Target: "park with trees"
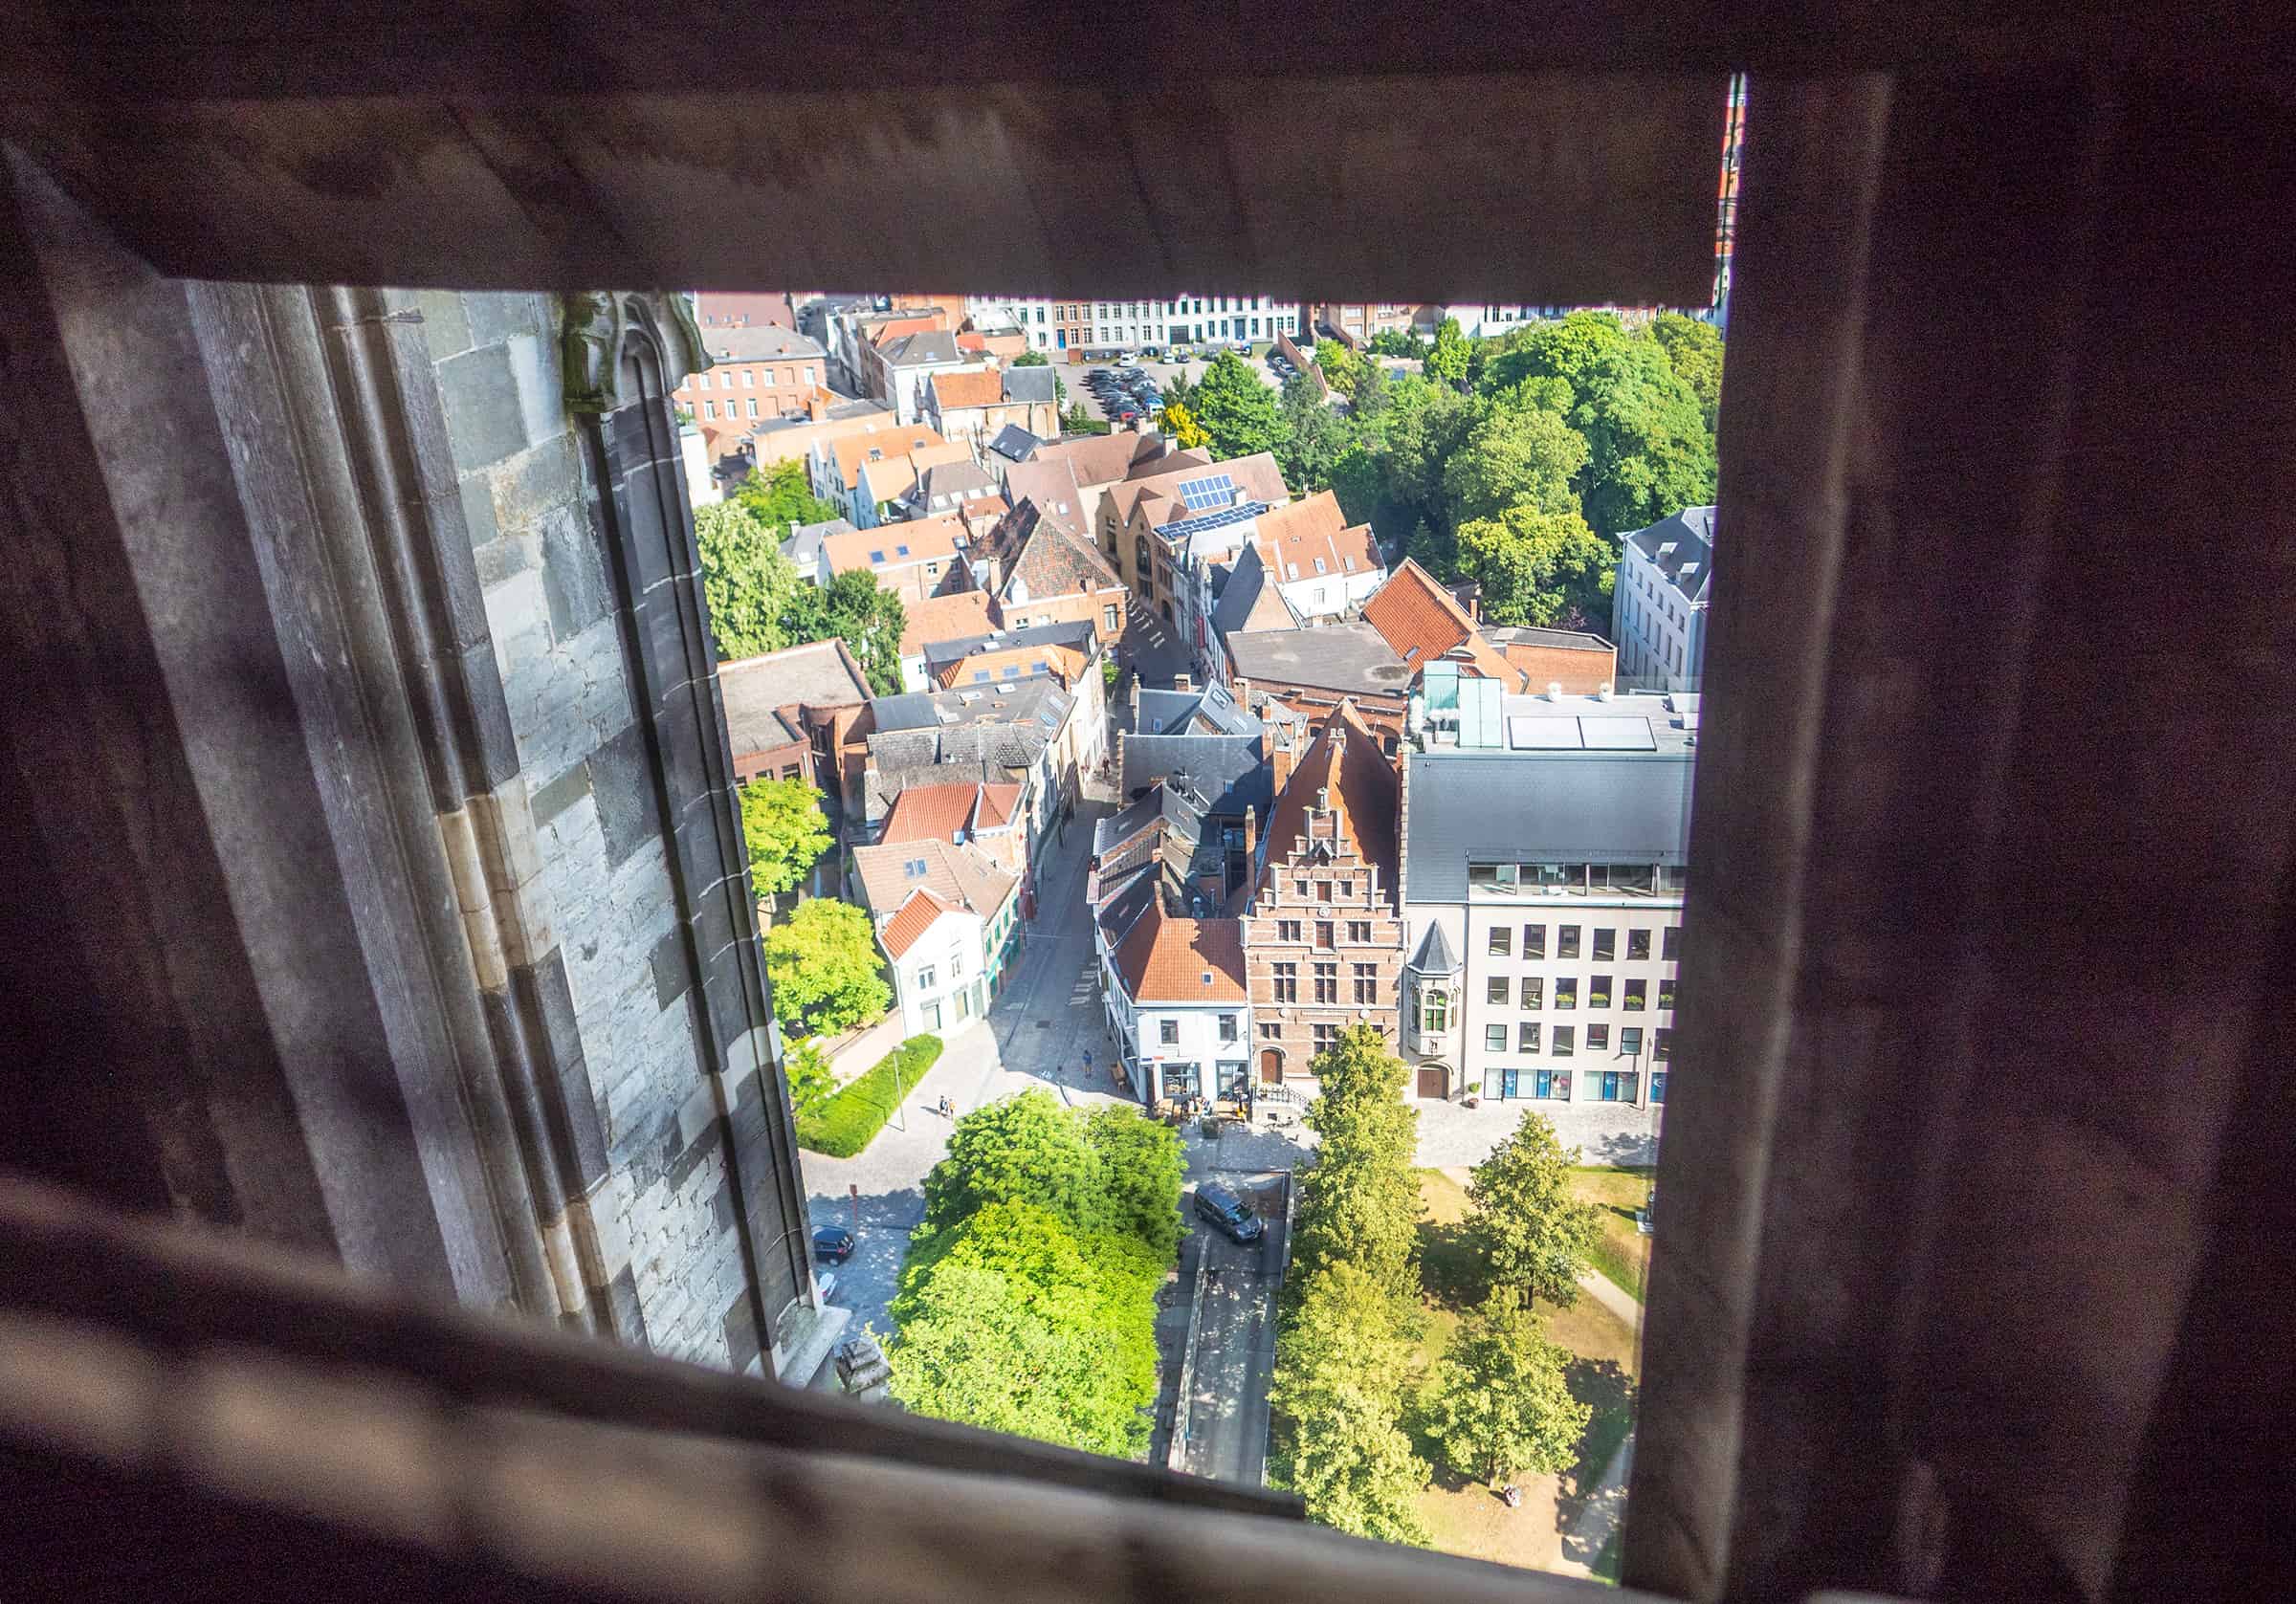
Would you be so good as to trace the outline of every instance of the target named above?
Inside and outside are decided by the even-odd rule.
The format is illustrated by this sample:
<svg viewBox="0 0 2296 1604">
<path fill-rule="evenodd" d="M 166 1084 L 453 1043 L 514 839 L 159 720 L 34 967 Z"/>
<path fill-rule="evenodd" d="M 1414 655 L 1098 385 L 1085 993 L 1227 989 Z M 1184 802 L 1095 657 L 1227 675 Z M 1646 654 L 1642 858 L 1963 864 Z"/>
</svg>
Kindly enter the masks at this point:
<svg viewBox="0 0 2296 1604">
<path fill-rule="evenodd" d="M 1164 393 L 1217 458 L 1271 451 L 1294 494 L 1334 490 L 1351 522 L 1369 522 L 1391 559 L 1408 555 L 1443 582 L 1479 582 L 1485 616 L 1496 624 L 1607 627 L 1620 536 L 1713 497 L 1723 338 L 1711 324 L 1669 312 L 1631 326 L 1615 313 L 1586 311 L 1475 341 L 1446 318 L 1430 344 L 1402 330 L 1381 334 L 1361 353 L 1332 338 L 1316 341 L 1315 363 L 1344 409 L 1330 406 L 1311 375 L 1295 374 L 1275 393 L 1233 353 L 1222 353 L 1194 384 L 1177 381 Z M 1417 358 L 1423 370 L 1391 378 L 1380 356 Z"/>
<path fill-rule="evenodd" d="M 1530 1111 L 1462 1186 L 1444 1174 L 1416 1168 L 1418 1112 L 1402 1097 L 1408 1071 L 1375 1026 L 1350 1027 L 1314 1065 L 1322 1088 L 1306 1118 L 1319 1139 L 1314 1160 L 1295 1173 L 1298 1203 L 1269 1399 L 1274 1417 L 1269 1480 L 1301 1494 L 1312 1519 L 1357 1535 L 1510 1558 L 1556 1542 L 1553 1531 L 1510 1543 L 1495 1494 L 1534 1477 L 1572 1474 L 1584 1497 L 1608 1467 L 1631 1417 L 1631 1335 L 1605 1310 L 1579 1313 L 1580 1279 L 1599 1259 L 1600 1211 L 1581 1195 L 1588 1176 L 1544 1116 Z"/>
<path fill-rule="evenodd" d="M 887 1348 L 893 1397 L 914 1412 L 1115 1457 L 1139 1458 L 1148 1444 L 1157 1392 L 1156 1299 L 1178 1257 L 1183 1156 L 1179 1133 L 1126 1105 L 1071 1110 L 1048 1091 L 1033 1089 L 982 1106 L 955 1122 L 946 1154 L 926 1176 L 924 1217 L 915 1231 L 890 1314 L 894 1329 Z"/>
</svg>

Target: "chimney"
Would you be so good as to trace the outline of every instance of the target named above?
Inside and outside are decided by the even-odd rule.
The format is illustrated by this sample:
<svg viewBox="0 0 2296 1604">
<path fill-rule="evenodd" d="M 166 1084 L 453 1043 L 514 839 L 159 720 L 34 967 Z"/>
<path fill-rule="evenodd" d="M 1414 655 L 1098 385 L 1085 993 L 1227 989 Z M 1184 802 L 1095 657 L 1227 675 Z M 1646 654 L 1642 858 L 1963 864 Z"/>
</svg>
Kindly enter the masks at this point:
<svg viewBox="0 0 2296 1604">
<path fill-rule="evenodd" d="M 807 414 L 810 421 L 816 422 L 825 421 L 828 407 L 825 393 L 817 385 L 807 399 Z"/>
<path fill-rule="evenodd" d="M 1247 677 L 1236 676 L 1231 683 L 1233 697 L 1239 709 L 1248 712 L 1250 707 L 1251 684 Z"/>
<path fill-rule="evenodd" d="M 1255 852 L 1257 836 L 1256 810 L 1247 805 L 1244 824 L 1244 852 L 1247 866 L 1252 859 Z"/>
<path fill-rule="evenodd" d="M 1549 682 L 1546 688 L 1546 699 L 1552 702 L 1559 702 L 1562 698 L 1562 685 L 1558 682 Z"/>
<path fill-rule="evenodd" d="M 1175 691 L 1184 692 L 1193 690 L 1191 676 L 1186 673 L 1175 674 L 1173 687 Z"/>
<path fill-rule="evenodd" d="M 1296 757 L 1296 734 L 1293 726 L 1274 726 L 1263 738 L 1270 743 L 1271 782 L 1273 794 L 1280 796 L 1287 787 Z"/>
<path fill-rule="evenodd" d="M 1614 688 L 1612 682 L 1601 682 L 1596 694 L 1599 701 L 1607 702 L 1612 699 Z"/>
<path fill-rule="evenodd" d="M 1318 787 L 1316 793 L 1316 812 L 1321 813 L 1328 813 L 1330 809 L 1330 792 L 1328 787 Z"/>
</svg>

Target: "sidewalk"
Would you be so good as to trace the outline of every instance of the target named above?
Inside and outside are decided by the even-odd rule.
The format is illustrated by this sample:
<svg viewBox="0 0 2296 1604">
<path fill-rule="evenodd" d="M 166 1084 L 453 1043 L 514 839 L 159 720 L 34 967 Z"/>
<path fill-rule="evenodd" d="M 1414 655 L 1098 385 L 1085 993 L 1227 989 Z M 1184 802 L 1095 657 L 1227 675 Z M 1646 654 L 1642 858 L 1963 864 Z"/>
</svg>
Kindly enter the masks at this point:
<svg viewBox="0 0 2296 1604">
<path fill-rule="evenodd" d="M 827 1047 L 833 1076 L 840 1087 L 876 1065 L 904 1040 L 902 1017 L 897 1007 L 881 1020 L 846 1036 L 831 1039 Z"/>
</svg>

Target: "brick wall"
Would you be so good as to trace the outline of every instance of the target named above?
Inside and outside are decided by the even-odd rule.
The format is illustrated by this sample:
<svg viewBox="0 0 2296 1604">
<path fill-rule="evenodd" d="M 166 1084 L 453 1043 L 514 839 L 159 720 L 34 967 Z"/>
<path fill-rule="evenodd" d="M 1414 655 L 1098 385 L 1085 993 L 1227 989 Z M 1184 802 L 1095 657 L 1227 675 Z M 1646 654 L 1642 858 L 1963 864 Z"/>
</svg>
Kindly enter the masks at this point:
<svg viewBox="0 0 2296 1604">
<path fill-rule="evenodd" d="M 1527 674 L 1530 691 L 1534 693 L 1542 692 L 1550 683 L 1560 683 L 1565 694 L 1591 694 L 1616 680 L 1616 650 L 1593 650 L 1507 643 L 1501 649 L 1506 662 Z"/>
<path fill-rule="evenodd" d="M 1331 814 L 1309 814 L 1314 842 L 1271 843 L 1264 881 L 1240 925 L 1254 1022 L 1252 1079 L 1265 1085 L 1266 1054 L 1276 1053 L 1285 1084 L 1312 1094 L 1314 1080 L 1309 1066 L 1315 1052 L 1315 1027 L 1370 1022 L 1393 1039 L 1397 1025 L 1398 989 L 1403 958 L 1403 927 L 1396 909 L 1394 889 L 1375 866 L 1366 864 L 1344 839 L 1333 841 Z M 1336 964 L 1336 1000 L 1316 1001 L 1315 965 Z M 1278 981 L 1284 965 L 1292 965 L 1297 983 L 1297 1001 L 1279 1000 Z M 1374 993 L 1368 1001 L 1357 1000 L 1357 967 L 1369 966 Z M 1331 947 L 1319 946 L 1317 925 L 1331 924 Z M 1286 938 L 1286 922 L 1298 924 L 1298 938 Z M 1351 936 L 1350 924 L 1367 927 Z"/>
</svg>

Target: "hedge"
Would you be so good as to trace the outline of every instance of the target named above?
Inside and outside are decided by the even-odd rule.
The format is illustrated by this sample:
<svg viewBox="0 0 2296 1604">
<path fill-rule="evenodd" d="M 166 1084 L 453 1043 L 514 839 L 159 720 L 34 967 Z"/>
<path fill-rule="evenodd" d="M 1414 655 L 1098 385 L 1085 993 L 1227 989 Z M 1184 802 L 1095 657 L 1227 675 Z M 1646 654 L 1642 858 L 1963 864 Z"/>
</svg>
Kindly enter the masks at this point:
<svg viewBox="0 0 2296 1604">
<path fill-rule="evenodd" d="M 879 1063 L 838 1090 L 809 1113 L 798 1116 L 797 1132 L 800 1147 L 829 1156 L 850 1157 L 863 1152 L 894 1111 L 897 1097 L 911 1091 L 942 1052 L 940 1038 L 924 1033 L 902 1043 Z"/>
</svg>

